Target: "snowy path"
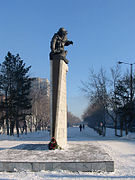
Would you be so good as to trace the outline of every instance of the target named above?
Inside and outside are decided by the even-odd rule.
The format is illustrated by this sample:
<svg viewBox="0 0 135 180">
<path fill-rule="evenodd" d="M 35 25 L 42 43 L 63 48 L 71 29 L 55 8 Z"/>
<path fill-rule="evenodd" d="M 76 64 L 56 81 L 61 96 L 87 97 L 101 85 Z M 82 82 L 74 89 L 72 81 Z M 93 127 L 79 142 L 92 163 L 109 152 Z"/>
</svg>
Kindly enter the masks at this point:
<svg viewBox="0 0 135 180">
<path fill-rule="evenodd" d="M 37 180 L 46 179 L 76 179 L 80 180 L 85 179 L 135 179 L 135 134 L 133 134 L 123 138 L 115 137 L 112 129 L 107 129 L 107 133 L 106 137 L 99 136 L 95 131 L 86 127 L 82 132 L 80 132 L 78 127 L 73 127 L 75 128 L 68 128 L 68 140 L 71 141 L 91 141 L 99 146 L 100 146 L 105 149 L 106 152 L 111 156 L 114 161 L 115 165 L 115 172 L 108 173 L 106 172 L 94 173 L 96 172 L 78 172 L 74 173 L 67 171 L 53 171 L 55 172 L 44 171 L 35 173 L 31 172 L 24 172 L 8 173 L 6 172 L 0 173 L 0 179 L 23 179 L 28 180 L 32 179 L 34 180 L 39 179 Z M 23 140 L 25 144 L 27 140 L 28 141 L 30 142 L 35 141 L 44 141 L 44 140 L 48 141 L 49 139 L 49 135 L 47 131 L 45 132 L 39 132 L 30 134 L 26 136 L 24 135 L 20 136 L 20 138 L 14 137 L 9 137 L 2 135 L 0 137 L 1 142 L 0 143 L 0 150 L 3 148 L 8 147 L 8 144 L 9 140 L 14 142 L 11 143 L 18 143 Z"/>
</svg>

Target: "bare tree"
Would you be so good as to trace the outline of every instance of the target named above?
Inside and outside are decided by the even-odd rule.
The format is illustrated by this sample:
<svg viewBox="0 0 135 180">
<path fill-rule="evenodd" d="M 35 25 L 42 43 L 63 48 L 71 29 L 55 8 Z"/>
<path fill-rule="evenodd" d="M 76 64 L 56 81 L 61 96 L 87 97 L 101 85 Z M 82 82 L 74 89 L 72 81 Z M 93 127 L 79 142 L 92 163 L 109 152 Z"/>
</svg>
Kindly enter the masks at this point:
<svg viewBox="0 0 135 180">
<path fill-rule="evenodd" d="M 116 137 L 118 135 L 117 132 L 117 128 L 118 116 L 119 118 L 118 113 L 118 100 L 116 96 L 116 86 L 117 86 L 119 81 L 121 77 L 121 73 L 120 68 L 117 64 L 116 66 L 110 69 L 111 73 L 110 87 L 109 91 L 108 106 L 108 113 L 109 115 L 112 119 L 114 123 L 115 133 Z"/>
<path fill-rule="evenodd" d="M 88 81 L 85 84 L 83 81 L 83 90 L 86 94 L 90 100 L 90 104 L 88 108 L 84 113 L 83 118 L 88 121 L 92 123 L 92 127 L 93 125 L 95 126 L 101 122 L 97 119 L 103 120 L 102 121 L 104 125 L 107 121 L 108 116 L 113 120 L 114 124 L 115 131 L 115 135 L 119 135 L 117 133 L 117 129 L 120 128 L 120 134 L 122 137 L 123 133 L 123 128 L 125 131 L 127 136 L 128 130 L 132 131 L 133 124 L 135 115 L 134 111 L 135 107 L 134 92 L 135 94 L 135 76 L 134 78 L 133 76 L 131 81 L 131 73 L 127 72 L 126 74 L 122 75 L 120 69 L 121 68 L 117 65 L 116 67 L 111 68 L 111 74 L 110 79 L 106 78 L 106 74 L 104 70 L 101 68 L 98 74 L 93 72 L 95 71 L 91 71 L 90 74 Z M 93 120 L 98 122 L 97 123 L 93 123 L 91 119 L 95 119 Z M 98 116 L 101 112 L 102 116 Z M 132 99 L 131 96 L 131 89 L 132 91 Z M 131 82 L 132 82 L 132 86 L 131 87 Z"/>
<path fill-rule="evenodd" d="M 28 124 L 30 125 L 28 125 L 30 129 L 31 132 L 34 125 L 35 131 L 39 130 L 43 129 L 42 130 L 46 129 L 50 122 L 50 98 L 46 88 L 45 89 L 35 88 L 36 89 L 32 89 L 31 92 L 32 102 L 31 117 L 29 117 Z"/>
<path fill-rule="evenodd" d="M 99 73 L 95 74 L 93 70 L 90 71 L 90 74 L 88 82 L 84 83 L 85 82 L 82 82 L 83 86 L 82 90 L 84 91 L 89 98 L 90 99 L 90 103 L 92 107 L 98 107 L 97 110 L 100 106 L 100 113 L 102 112 L 102 117 L 100 117 L 100 124 L 102 123 L 104 130 L 104 134 L 105 136 L 106 122 L 106 117 L 108 102 L 108 94 L 107 89 L 108 79 L 107 79 L 105 70 L 102 67 L 99 72 Z"/>
</svg>

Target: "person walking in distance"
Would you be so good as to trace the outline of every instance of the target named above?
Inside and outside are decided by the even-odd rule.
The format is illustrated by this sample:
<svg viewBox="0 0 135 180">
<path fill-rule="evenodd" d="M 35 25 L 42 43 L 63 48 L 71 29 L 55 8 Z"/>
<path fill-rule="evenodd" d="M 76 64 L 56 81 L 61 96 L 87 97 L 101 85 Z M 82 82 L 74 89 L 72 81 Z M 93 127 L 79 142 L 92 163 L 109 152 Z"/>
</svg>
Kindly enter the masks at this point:
<svg viewBox="0 0 135 180">
<path fill-rule="evenodd" d="M 80 127 L 80 133 L 82 130 L 82 125 L 80 123 L 79 129 Z"/>
</svg>

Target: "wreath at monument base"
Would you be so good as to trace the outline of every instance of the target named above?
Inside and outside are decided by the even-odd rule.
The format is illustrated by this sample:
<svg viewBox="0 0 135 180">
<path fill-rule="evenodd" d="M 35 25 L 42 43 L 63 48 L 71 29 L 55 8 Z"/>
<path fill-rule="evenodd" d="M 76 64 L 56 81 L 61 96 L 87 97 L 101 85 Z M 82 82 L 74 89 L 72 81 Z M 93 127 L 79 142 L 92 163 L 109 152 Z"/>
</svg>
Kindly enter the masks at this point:
<svg viewBox="0 0 135 180">
<path fill-rule="evenodd" d="M 49 150 L 54 150 L 59 148 L 58 144 L 57 143 L 57 142 L 54 137 L 52 137 L 50 143 L 48 145 Z"/>
</svg>

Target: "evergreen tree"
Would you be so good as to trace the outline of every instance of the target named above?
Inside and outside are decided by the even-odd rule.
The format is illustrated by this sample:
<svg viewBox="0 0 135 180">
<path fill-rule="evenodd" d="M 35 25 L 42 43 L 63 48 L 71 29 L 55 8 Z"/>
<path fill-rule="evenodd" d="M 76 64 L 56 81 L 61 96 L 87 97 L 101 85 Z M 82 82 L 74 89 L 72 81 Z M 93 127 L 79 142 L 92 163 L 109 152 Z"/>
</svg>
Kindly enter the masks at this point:
<svg viewBox="0 0 135 180">
<path fill-rule="evenodd" d="M 28 111 L 31 107 L 31 100 L 29 97 L 30 90 L 31 84 L 31 80 L 28 75 L 29 70 L 32 66 L 26 67 L 25 68 L 25 64 L 18 54 L 15 56 L 8 52 L 7 56 L 5 57 L 5 61 L 1 64 L 0 75 L 0 84 L 1 92 L 5 95 L 5 99 L 1 105 L 1 106 L 5 112 L 5 116 L 7 128 L 7 134 L 9 134 L 9 124 L 10 126 L 10 134 L 13 135 L 14 126 L 16 125 L 17 134 L 19 137 L 19 121 L 23 121 L 25 126 L 26 125 L 25 118 L 28 113 Z"/>
</svg>

